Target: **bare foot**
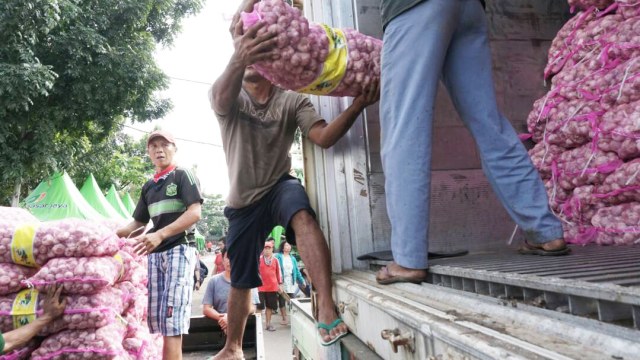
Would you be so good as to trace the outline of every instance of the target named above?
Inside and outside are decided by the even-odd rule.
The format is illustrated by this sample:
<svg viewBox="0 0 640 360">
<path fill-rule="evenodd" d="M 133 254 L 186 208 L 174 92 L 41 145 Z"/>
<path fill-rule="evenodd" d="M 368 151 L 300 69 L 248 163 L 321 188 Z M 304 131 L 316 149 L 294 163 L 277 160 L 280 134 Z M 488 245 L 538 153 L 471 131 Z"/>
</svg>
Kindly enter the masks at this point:
<svg viewBox="0 0 640 360">
<path fill-rule="evenodd" d="M 518 250 L 520 254 L 529 255 L 554 256 L 565 255 L 570 253 L 571 249 L 567 247 L 565 241 L 562 239 L 557 239 L 543 244 L 535 243 L 530 243 L 526 241 L 522 244 Z"/>
<path fill-rule="evenodd" d="M 347 325 L 343 322 L 339 322 L 339 323 L 329 331 L 323 328 L 319 328 L 318 331 L 321 337 L 323 342 L 327 343 L 349 332 Z M 331 305 L 319 309 L 318 322 L 329 325 L 335 322 L 339 317 L 335 310 L 335 305 L 331 301 Z"/>
<path fill-rule="evenodd" d="M 563 238 L 560 239 L 558 239 L 542 244 L 541 245 L 544 250 L 551 251 L 562 249 L 566 248 L 566 244 Z"/>
<path fill-rule="evenodd" d="M 212 357 L 207 360 L 244 360 L 244 357 L 242 349 L 236 350 L 238 351 L 230 350 L 229 350 L 225 347 L 217 354 L 213 357 Z"/>
<path fill-rule="evenodd" d="M 421 283 L 426 280 L 427 274 L 427 269 L 408 269 L 393 262 L 388 265 L 380 269 L 376 274 L 376 281 L 380 284 L 384 285 L 399 282 Z"/>
</svg>

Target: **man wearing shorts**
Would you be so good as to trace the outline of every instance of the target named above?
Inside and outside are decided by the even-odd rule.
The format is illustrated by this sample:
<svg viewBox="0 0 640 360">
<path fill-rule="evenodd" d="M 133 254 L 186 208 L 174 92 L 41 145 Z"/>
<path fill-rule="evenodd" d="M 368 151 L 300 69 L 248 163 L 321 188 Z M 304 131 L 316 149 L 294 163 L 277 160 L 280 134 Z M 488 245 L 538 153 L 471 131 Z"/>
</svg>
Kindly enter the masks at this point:
<svg viewBox="0 0 640 360">
<path fill-rule="evenodd" d="M 150 133 L 147 143 L 147 151 L 155 167 L 156 173 L 142 188 L 141 195 L 133 215 L 133 221 L 117 231 L 118 236 L 123 237 L 139 235 L 135 239 L 137 243 L 134 249 L 139 255 L 148 255 L 148 320 L 149 330 L 153 333 L 161 333 L 164 339 L 163 356 L 164 360 L 182 359 L 182 335 L 188 333 L 190 322 L 191 306 L 194 282 L 193 273 L 196 263 L 195 224 L 201 217 L 201 204 L 203 200 L 200 192 L 198 179 L 189 170 L 175 166 L 174 157 L 177 150 L 173 136 L 167 132 L 161 130 Z M 147 233 L 140 235 L 150 219 L 155 226 Z"/>
<path fill-rule="evenodd" d="M 241 359 L 243 355 L 241 342 L 246 320 L 250 310 L 250 289 L 262 284 L 259 274 L 259 259 L 265 239 L 274 226 L 280 224 L 286 229 L 286 237 L 292 244 L 296 244 L 313 279 L 317 295 L 318 315 L 317 322 L 320 341 L 324 345 L 332 344 L 349 331 L 337 315 L 331 292 L 331 267 L 329 250 L 301 182 L 289 175 L 291 164 L 289 153 L 297 128 L 312 142 L 324 148 L 332 147 L 348 130 L 365 107 L 376 102 L 379 96 L 378 83 L 374 84 L 354 100 L 351 106 L 328 123 L 318 114 L 306 96 L 277 88 L 257 72 L 251 65 L 261 60 L 278 58 L 274 34 L 257 35 L 258 30 L 265 25 L 261 22 L 244 32 L 237 15 L 232 26 L 235 50 L 224 72 L 213 85 L 210 91 L 210 101 L 220 126 L 230 179 L 230 191 L 226 201 L 225 215 L 229 221 L 229 231 L 226 238 L 226 245 L 231 263 L 231 289 L 229 301 L 229 327 L 225 348 L 213 359 Z"/>
</svg>

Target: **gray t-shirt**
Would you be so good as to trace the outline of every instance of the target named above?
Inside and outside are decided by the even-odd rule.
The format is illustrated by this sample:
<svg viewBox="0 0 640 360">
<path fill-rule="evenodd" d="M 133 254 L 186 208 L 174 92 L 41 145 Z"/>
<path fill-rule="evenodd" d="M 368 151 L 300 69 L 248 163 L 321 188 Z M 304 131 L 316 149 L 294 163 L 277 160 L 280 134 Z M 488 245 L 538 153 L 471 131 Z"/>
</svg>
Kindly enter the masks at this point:
<svg viewBox="0 0 640 360">
<path fill-rule="evenodd" d="M 215 310 L 219 313 L 227 313 L 228 309 L 228 295 L 231 289 L 230 282 L 224 278 L 224 273 L 220 273 L 213 276 L 209 281 L 202 301 L 202 305 L 212 305 Z M 257 288 L 251 288 L 251 302 L 255 305 L 260 304 L 259 296 Z"/>
<path fill-rule="evenodd" d="M 220 313 L 227 313 L 227 302 L 229 293 L 231 288 L 230 281 L 227 281 L 224 277 L 224 272 L 219 274 L 215 275 L 209 280 L 204 296 L 202 300 L 202 305 L 212 305 L 215 310 Z"/>
<path fill-rule="evenodd" d="M 229 207 L 237 209 L 250 205 L 262 198 L 276 183 L 284 175 L 290 171 L 291 163 L 289 153 L 297 127 L 301 129 L 303 136 L 307 136 L 314 124 L 323 119 L 316 111 L 306 96 L 274 87 L 272 96 L 266 104 L 260 106 L 243 88 L 228 115 L 215 114 L 219 122 L 228 169 L 230 191 L 226 201 Z M 210 90 L 209 95 L 213 109 L 213 98 Z"/>
</svg>

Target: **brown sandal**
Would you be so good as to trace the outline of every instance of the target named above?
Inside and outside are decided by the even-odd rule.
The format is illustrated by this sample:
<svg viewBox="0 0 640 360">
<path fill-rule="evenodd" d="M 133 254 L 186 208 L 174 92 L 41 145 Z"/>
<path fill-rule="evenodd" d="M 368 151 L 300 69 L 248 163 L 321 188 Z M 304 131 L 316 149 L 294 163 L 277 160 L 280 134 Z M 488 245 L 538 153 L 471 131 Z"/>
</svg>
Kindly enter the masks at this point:
<svg viewBox="0 0 640 360">
<path fill-rule="evenodd" d="M 394 283 L 402 282 L 406 282 L 410 283 L 419 284 L 426 281 L 426 276 L 402 276 L 392 275 L 389 270 L 387 266 L 380 269 L 376 274 L 376 280 L 379 284 L 386 285 Z"/>
<path fill-rule="evenodd" d="M 553 256 L 557 256 L 569 254 L 571 250 L 565 245 L 560 248 L 552 250 L 547 250 L 543 248 L 543 244 L 531 244 L 525 241 L 518 250 L 519 253 L 525 255 Z"/>
</svg>

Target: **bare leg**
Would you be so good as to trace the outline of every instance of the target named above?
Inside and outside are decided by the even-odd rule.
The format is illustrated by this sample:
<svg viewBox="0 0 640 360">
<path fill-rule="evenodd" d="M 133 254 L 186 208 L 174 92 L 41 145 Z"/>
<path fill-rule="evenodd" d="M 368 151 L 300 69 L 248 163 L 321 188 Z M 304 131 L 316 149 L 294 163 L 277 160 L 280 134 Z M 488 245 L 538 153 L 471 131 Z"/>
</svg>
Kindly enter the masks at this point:
<svg viewBox="0 0 640 360">
<path fill-rule="evenodd" d="M 265 323 L 266 328 L 269 328 L 271 324 L 271 319 L 273 310 L 271 308 L 267 307 L 266 308 L 265 312 L 266 316 L 266 325 Z"/>
<path fill-rule="evenodd" d="M 182 335 L 178 336 L 163 336 L 163 360 L 182 360 Z"/>
<path fill-rule="evenodd" d="M 282 319 L 281 323 L 282 325 L 286 325 L 287 323 L 287 319 L 286 306 L 282 307 L 280 307 L 281 315 Z"/>
<path fill-rule="evenodd" d="M 228 300 L 228 320 L 227 337 L 225 346 L 212 360 L 230 360 L 243 359 L 242 341 L 247 319 L 252 311 L 250 289 L 242 289 L 231 287 Z"/>
<path fill-rule="evenodd" d="M 332 298 L 331 270 L 330 253 L 325 239 L 316 221 L 308 212 L 303 210 L 295 214 L 291 221 L 291 225 L 295 233 L 297 246 L 314 285 L 317 291 L 318 317 L 318 321 L 325 324 L 330 324 L 339 317 L 335 311 L 335 304 Z M 340 334 L 348 332 L 347 324 L 341 323 L 327 334 L 325 330 L 320 330 L 324 341 L 330 341 Z"/>
</svg>

